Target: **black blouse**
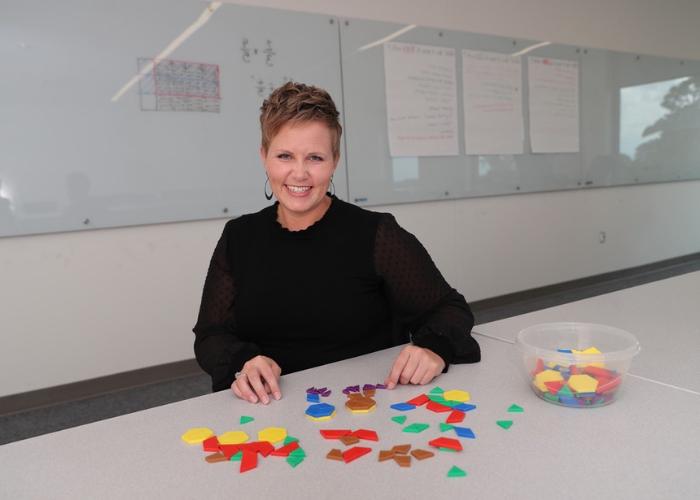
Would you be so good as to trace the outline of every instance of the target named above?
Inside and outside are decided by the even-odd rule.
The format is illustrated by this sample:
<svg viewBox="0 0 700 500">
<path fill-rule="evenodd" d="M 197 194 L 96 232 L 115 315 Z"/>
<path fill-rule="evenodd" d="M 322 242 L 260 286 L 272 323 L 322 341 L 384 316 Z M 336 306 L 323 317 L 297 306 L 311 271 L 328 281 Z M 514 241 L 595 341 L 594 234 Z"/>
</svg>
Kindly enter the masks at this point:
<svg viewBox="0 0 700 500">
<path fill-rule="evenodd" d="M 228 221 L 212 257 L 205 283 L 198 320 L 194 328 L 196 357 L 201 367 L 212 376 L 213 391 L 229 388 L 244 362 L 259 354 L 272 358 L 279 364 L 284 374 L 360 355 L 412 341 L 416 345 L 430 349 L 441 357 L 447 364 L 480 361 L 480 348 L 470 334 L 474 317 L 463 296 L 448 285 L 419 241 L 399 226 L 391 214 L 371 212 L 332 197 L 330 207 L 321 219 L 304 231 L 291 232 L 277 222 L 277 203 L 258 212 Z"/>
</svg>

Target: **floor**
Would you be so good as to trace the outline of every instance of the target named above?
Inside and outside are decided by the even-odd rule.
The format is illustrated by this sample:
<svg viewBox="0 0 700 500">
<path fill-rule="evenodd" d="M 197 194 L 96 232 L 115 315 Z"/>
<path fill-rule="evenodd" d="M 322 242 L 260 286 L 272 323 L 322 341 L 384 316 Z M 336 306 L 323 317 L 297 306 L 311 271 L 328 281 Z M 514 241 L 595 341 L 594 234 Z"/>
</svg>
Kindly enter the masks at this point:
<svg viewBox="0 0 700 500">
<path fill-rule="evenodd" d="M 174 402 L 209 393 L 211 389 L 209 377 L 203 374 L 120 391 L 78 401 L 74 401 L 0 417 L 0 445 L 141 410 Z M 587 285 L 558 290 L 553 293 L 535 293 L 517 300 L 505 300 L 496 306 L 492 300 L 488 308 L 481 307 L 478 302 L 472 305 L 478 323 L 485 323 L 614 291 L 694 271 L 700 270 L 700 259 L 692 261 L 650 268 L 609 279 L 601 279 Z"/>
</svg>

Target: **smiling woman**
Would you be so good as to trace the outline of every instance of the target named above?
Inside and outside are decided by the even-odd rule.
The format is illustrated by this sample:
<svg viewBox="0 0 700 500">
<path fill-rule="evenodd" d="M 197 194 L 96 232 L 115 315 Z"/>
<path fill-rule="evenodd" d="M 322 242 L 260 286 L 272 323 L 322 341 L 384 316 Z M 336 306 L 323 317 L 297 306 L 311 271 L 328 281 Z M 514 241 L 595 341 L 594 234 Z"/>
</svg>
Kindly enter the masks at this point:
<svg viewBox="0 0 700 500">
<path fill-rule="evenodd" d="M 448 285 L 419 241 L 398 225 L 392 215 L 368 211 L 340 200 L 328 192 L 338 160 L 341 129 L 336 108 L 327 91 L 291 81 L 273 92 L 261 107 L 262 144 L 260 154 L 276 204 L 228 222 L 216 247 L 205 282 L 199 315 L 195 328 L 195 353 L 200 366 L 211 375 L 213 391 L 231 388 L 236 397 L 266 404 L 281 397 L 280 375 L 407 343 L 387 372 L 386 383 L 390 389 L 397 384 L 427 384 L 452 364 L 480 361 L 480 348 L 470 334 L 474 318 L 463 296 Z"/>
</svg>

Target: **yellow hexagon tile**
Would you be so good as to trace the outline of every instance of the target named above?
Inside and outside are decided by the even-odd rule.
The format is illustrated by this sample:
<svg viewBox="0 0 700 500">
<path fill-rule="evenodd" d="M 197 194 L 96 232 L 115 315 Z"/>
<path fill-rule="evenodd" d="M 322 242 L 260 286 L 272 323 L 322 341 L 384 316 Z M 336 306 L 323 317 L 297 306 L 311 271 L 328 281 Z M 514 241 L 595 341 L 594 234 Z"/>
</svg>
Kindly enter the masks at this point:
<svg viewBox="0 0 700 500">
<path fill-rule="evenodd" d="M 249 437 L 245 432 L 241 431 L 228 431 L 218 436 L 217 438 L 220 444 L 239 444 L 244 443 L 248 441 Z"/>
<path fill-rule="evenodd" d="M 571 375 L 568 380 L 568 384 L 575 392 L 580 393 L 594 393 L 596 390 L 598 385 L 598 381 L 594 378 L 586 374 L 579 374 L 575 375 Z"/>
<path fill-rule="evenodd" d="M 258 441 L 267 441 L 271 443 L 276 443 L 282 441 L 286 438 L 287 434 L 287 430 L 285 428 L 277 427 L 268 427 L 258 432 Z"/>
<path fill-rule="evenodd" d="M 182 440 L 189 444 L 198 444 L 202 442 L 206 439 L 214 435 L 214 432 L 208 428 L 201 427 L 199 428 L 192 428 L 187 430 L 181 437 Z"/>
<path fill-rule="evenodd" d="M 457 401 L 461 403 L 466 402 L 470 400 L 470 395 L 468 392 L 461 390 L 450 390 L 443 393 L 443 398 L 447 401 Z"/>
<path fill-rule="evenodd" d="M 534 384 L 541 392 L 545 392 L 549 389 L 545 386 L 545 382 L 560 381 L 564 381 L 563 377 L 560 372 L 553 370 L 548 369 L 538 373 L 534 379 Z"/>
</svg>

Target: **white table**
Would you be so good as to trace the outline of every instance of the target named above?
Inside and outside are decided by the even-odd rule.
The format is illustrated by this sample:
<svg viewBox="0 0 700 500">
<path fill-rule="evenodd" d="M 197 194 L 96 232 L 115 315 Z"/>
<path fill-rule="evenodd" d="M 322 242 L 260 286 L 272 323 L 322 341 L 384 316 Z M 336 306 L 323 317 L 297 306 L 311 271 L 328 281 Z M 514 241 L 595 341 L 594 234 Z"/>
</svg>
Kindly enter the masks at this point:
<svg viewBox="0 0 700 500">
<path fill-rule="evenodd" d="M 524 328 L 539 323 L 566 321 L 585 322 L 606 324 L 627 330 L 636 336 L 641 346 L 641 352 L 632 362 L 630 373 L 691 391 L 700 394 L 700 271 L 675 277 L 505 319 L 476 326 L 473 331 L 486 336 L 511 342 L 515 341 L 518 332 Z"/>
<path fill-rule="evenodd" d="M 377 463 L 378 450 L 409 442 L 426 450 L 428 441 L 440 435 L 438 424 L 446 417 L 420 408 L 407 413 L 408 422 L 429 422 L 432 428 L 420 434 L 406 434 L 389 417 L 400 414 L 388 405 L 408 399 L 433 387 L 404 386 L 392 391 L 377 391 L 378 410 L 368 415 L 350 415 L 343 407 L 342 389 L 348 385 L 382 382 L 398 347 L 283 377 L 284 399 L 267 407 L 237 401 L 225 391 L 14 443 L 0 447 L 0 498 L 114 498 L 134 500 L 144 498 L 260 498 L 281 499 L 466 498 L 499 499 L 686 498 L 695 497 L 700 489 L 698 454 L 700 447 L 700 396 L 631 377 L 619 400 L 609 406 L 592 409 L 572 409 L 555 406 L 535 397 L 517 371 L 512 344 L 479 336 L 484 361 L 473 365 L 455 365 L 435 382 L 443 388 L 469 390 L 478 409 L 468 413 L 463 425 L 473 428 L 476 440 L 461 440 L 465 450 L 458 454 L 442 452 L 405 470 L 392 462 Z M 209 426 L 218 433 L 241 428 L 254 438 L 258 430 L 268 426 L 283 426 L 300 440 L 309 457 L 294 470 L 280 457 L 260 458 L 257 469 L 240 475 L 237 463 L 207 464 L 200 446 L 186 446 L 179 437 L 188 427 Z M 326 460 L 325 455 L 332 447 L 344 448 L 340 442 L 322 440 L 319 428 L 370 428 L 378 431 L 380 442 L 366 442 L 374 451 L 350 464 Z M 306 388 L 315 385 L 333 389 L 329 401 L 338 407 L 338 416 L 330 422 L 314 423 L 304 418 Z M 469 472 L 465 478 L 446 478 L 446 473 L 453 464 Z M 514 402 L 526 409 L 523 414 L 509 414 L 506 410 Z M 502 430 L 495 422 L 502 419 L 515 420 L 510 430 Z M 254 416 L 255 421 L 242 426 L 237 423 L 241 415 Z"/>
</svg>

